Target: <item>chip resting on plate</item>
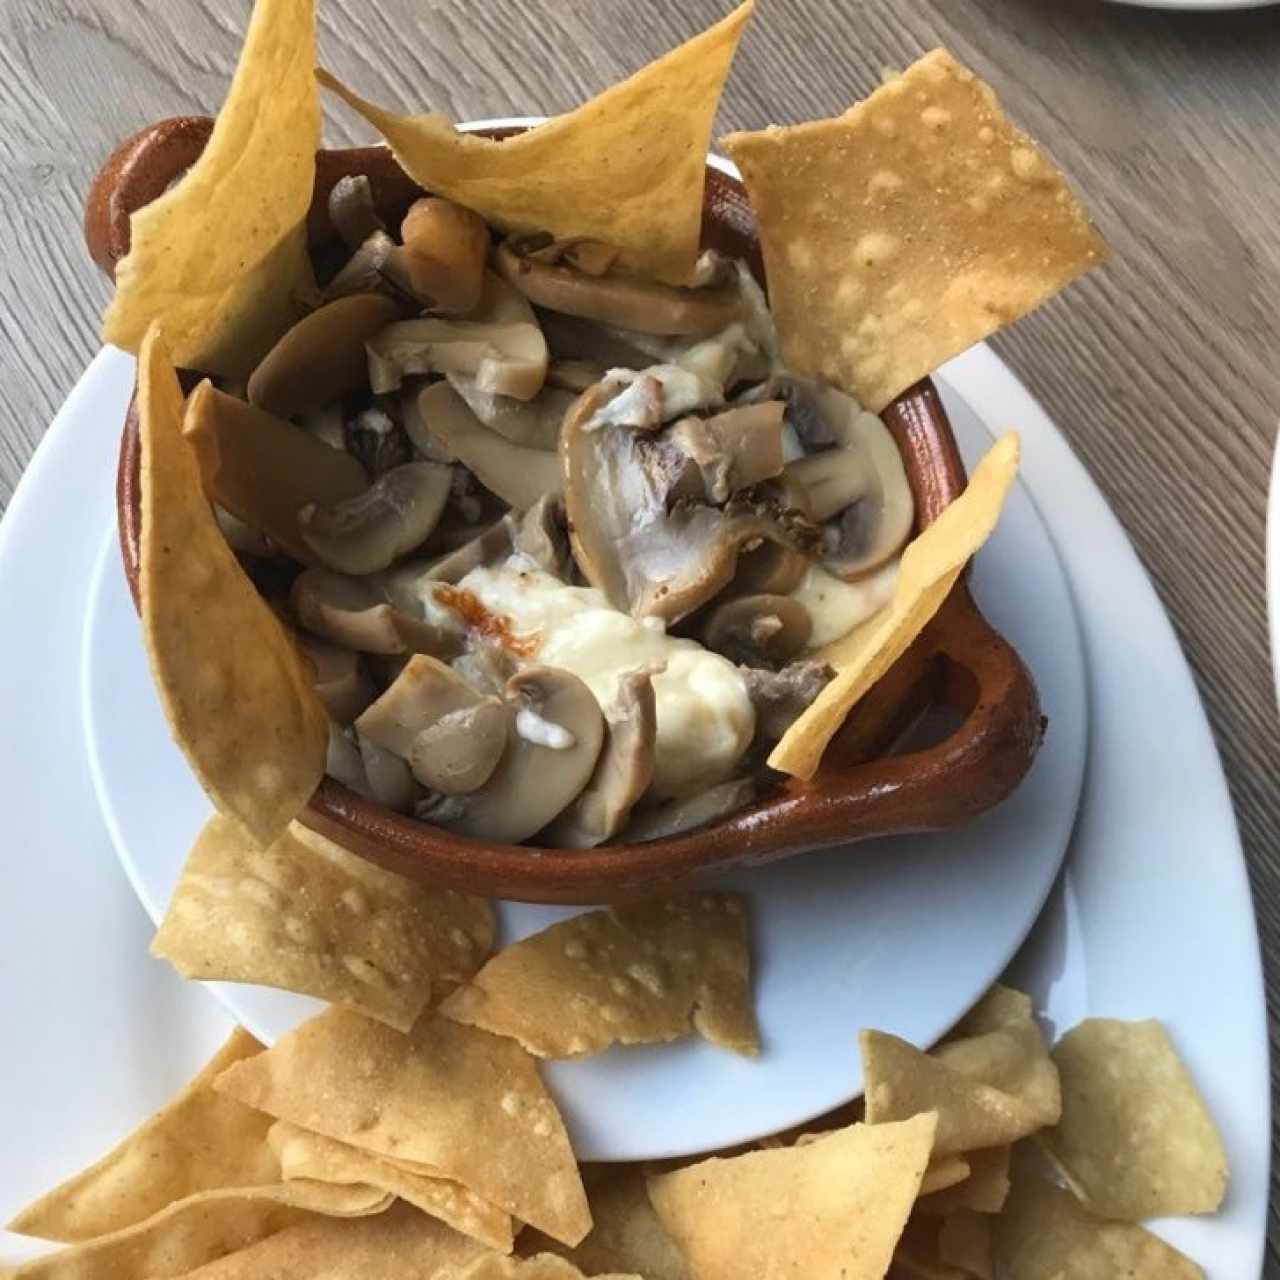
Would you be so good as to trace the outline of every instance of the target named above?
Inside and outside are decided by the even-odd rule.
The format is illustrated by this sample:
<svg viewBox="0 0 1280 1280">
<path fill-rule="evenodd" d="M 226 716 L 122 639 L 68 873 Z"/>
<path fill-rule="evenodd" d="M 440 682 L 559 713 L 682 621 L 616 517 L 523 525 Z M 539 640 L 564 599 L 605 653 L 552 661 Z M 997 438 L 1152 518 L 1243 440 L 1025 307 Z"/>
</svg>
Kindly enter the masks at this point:
<svg viewBox="0 0 1280 1280">
<path fill-rule="evenodd" d="M 140 612 L 151 671 L 172 732 L 213 804 L 264 846 L 277 838 L 307 802 L 324 773 L 329 734 L 327 713 L 312 689 L 312 675 L 290 636 L 245 574 L 221 533 L 205 496 L 195 456 L 181 434 L 182 393 L 164 340 L 155 326 L 148 333 L 139 356 L 137 394 L 141 459 Z"/>
<path fill-rule="evenodd" d="M 151 950 L 187 978 L 254 983 L 302 993 L 354 1008 L 407 1032 L 438 988 L 449 989 L 475 971 L 489 952 L 495 927 L 490 902 L 445 889 L 432 889 L 374 865 L 296 822 L 266 849 L 258 849 L 233 822 L 217 814 L 208 821 L 192 849 Z"/>
<path fill-rule="evenodd" d="M 18 1214 L 8 1225 L 11 1231 L 65 1243 L 83 1241 L 117 1231 L 148 1218 L 172 1202 L 209 1189 L 279 1183 L 280 1167 L 267 1142 L 269 1118 L 213 1090 L 212 1081 L 227 1067 L 262 1051 L 262 1045 L 238 1027 L 214 1056 L 182 1090 L 93 1165 L 52 1189 Z"/>
<path fill-rule="evenodd" d="M 444 1016 L 519 1040 L 530 1053 L 547 1058 L 579 1057 L 599 1052 L 612 1045 L 670 1041 L 693 1029 L 717 1045 L 750 1055 L 759 1051 L 759 1039 L 751 996 L 746 914 L 743 900 L 734 894 L 700 893 L 585 913 L 552 926 L 501 951 L 440 1006 Z"/>
<path fill-rule="evenodd" d="M 558 1253 L 590 1277 L 605 1273 L 635 1273 L 649 1280 L 692 1280 L 685 1257 L 660 1221 L 648 1197 L 645 1173 L 640 1165 L 583 1165 L 582 1172 L 593 1221 L 591 1231 L 576 1247 L 568 1248 L 530 1227 L 520 1234 L 516 1249 L 524 1256 L 549 1251 Z"/>
<path fill-rule="evenodd" d="M 963 1152 L 1010 1143 L 1057 1121 L 1061 1111 L 1058 1075 L 1027 1005 L 1024 1017 L 1019 1003 L 1005 999 L 1005 988 L 996 988 L 958 1029 L 960 1033 L 928 1054 L 893 1035 L 867 1030 L 860 1034 L 868 1125 L 899 1121 L 923 1111 L 937 1111 L 936 1155 Z M 997 1022 L 982 1006 L 995 1005 L 1009 1020 Z M 990 1028 L 968 1035 L 973 1027 Z"/>
<path fill-rule="evenodd" d="M 286 1121 L 277 1121 L 271 1128 L 268 1136 L 271 1147 L 279 1159 L 281 1176 L 287 1181 L 300 1178 L 331 1184 L 362 1183 L 378 1187 L 491 1248 L 510 1253 L 514 1239 L 511 1217 L 453 1180 L 409 1171 L 350 1145 L 301 1128 Z"/>
<path fill-rule="evenodd" d="M 1060 1122 L 1039 1138 L 1088 1207 L 1105 1217 L 1132 1220 L 1164 1215 L 1212 1213 L 1221 1206 L 1229 1171 L 1222 1140 L 1188 1071 L 1160 1022 L 1089 1018 L 1067 1033 L 1052 1050 L 1062 1081 L 1063 1108 Z"/>
<path fill-rule="evenodd" d="M 739 40 L 755 4 L 747 0 L 717 24 L 575 110 L 502 142 L 460 133 L 441 115 L 397 116 L 363 100 L 322 70 L 320 80 L 382 132 L 401 166 L 422 186 L 478 212 L 492 225 L 506 232 L 547 232 L 559 239 L 585 237 L 621 250 L 620 266 L 671 284 L 684 284 L 691 277 L 699 249 L 706 157 L 719 98 Z"/>
<path fill-rule="evenodd" d="M 1020 453 L 1019 436 L 1009 432 L 998 441 L 975 468 L 966 488 L 903 552 L 892 602 L 815 656 L 837 668 L 837 674 L 787 731 L 767 759 L 771 768 L 805 779 L 812 778 L 830 741 L 856 703 L 905 652 L 944 603 L 967 563 L 992 534 L 1017 472 Z"/>
<path fill-rule="evenodd" d="M 137 353 L 151 322 L 160 321 L 176 364 L 232 377 L 245 377 L 286 329 L 301 316 L 315 285 L 306 245 L 305 220 L 312 197 L 321 120 L 315 77 L 314 0 L 256 0 L 237 70 L 204 152 L 175 185 L 131 216 L 131 250 L 115 269 L 116 289 L 103 321 L 103 340 Z"/>
<path fill-rule="evenodd" d="M 1107 256 L 1106 247 L 1061 175 L 1033 141 L 1007 121 L 991 88 L 938 48 L 838 118 L 727 136 L 722 144 L 741 170 L 759 224 L 771 305 L 789 369 L 837 384 L 875 412 L 942 363 L 1033 309 Z"/>
<path fill-rule="evenodd" d="M 535 1062 L 516 1042 L 437 1017 L 422 1017 L 409 1036 L 353 1012 L 333 1007 L 282 1037 L 268 1052 L 231 1067 L 218 1078 L 215 1088 L 271 1115 L 377 1155 L 394 1158 L 424 1172 L 456 1180 L 483 1199 L 568 1244 L 577 1244 L 591 1227 L 586 1198 L 561 1117 L 540 1079 Z"/>
<path fill-rule="evenodd" d="M 1088 1212 L 1070 1192 L 1035 1176 L 1016 1177 L 1005 1210 L 993 1219 L 997 1273 L 1004 1280 L 1118 1280 L 1205 1280 L 1201 1267 L 1137 1224 L 1102 1219 Z"/>
<path fill-rule="evenodd" d="M 696 1280 L 740 1280 L 745 1276 L 801 1275 L 809 1280 L 882 1280 L 913 1203 L 932 1148 L 935 1116 L 923 1114 L 890 1126 L 855 1125 L 803 1146 L 754 1152 L 726 1159 L 714 1158 L 649 1180 L 650 1198 L 661 1220 L 686 1255 Z"/>
</svg>

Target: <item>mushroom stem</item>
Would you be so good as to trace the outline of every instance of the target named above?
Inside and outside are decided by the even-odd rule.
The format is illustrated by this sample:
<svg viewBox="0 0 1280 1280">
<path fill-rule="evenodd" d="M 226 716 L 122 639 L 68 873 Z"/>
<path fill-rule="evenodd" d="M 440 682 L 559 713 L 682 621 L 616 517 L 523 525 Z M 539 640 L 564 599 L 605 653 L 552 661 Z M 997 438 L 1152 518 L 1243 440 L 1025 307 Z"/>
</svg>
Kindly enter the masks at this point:
<svg viewBox="0 0 1280 1280">
<path fill-rule="evenodd" d="M 447 314 L 466 315 L 479 305 L 483 288 L 485 259 L 489 248 L 489 230 L 478 214 L 446 199 L 425 196 L 410 207 L 401 223 L 401 237 L 405 251 L 404 260 L 415 292 L 432 300 L 433 309 Z"/>
</svg>

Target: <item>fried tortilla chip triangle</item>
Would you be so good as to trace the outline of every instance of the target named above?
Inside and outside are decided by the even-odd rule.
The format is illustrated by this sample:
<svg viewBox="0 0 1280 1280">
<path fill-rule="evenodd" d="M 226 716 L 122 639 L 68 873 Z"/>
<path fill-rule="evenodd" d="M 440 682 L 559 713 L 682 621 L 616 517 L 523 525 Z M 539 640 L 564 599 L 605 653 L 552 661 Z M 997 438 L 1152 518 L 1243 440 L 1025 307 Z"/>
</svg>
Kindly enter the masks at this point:
<svg viewBox="0 0 1280 1280">
<path fill-rule="evenodd" d="M 321 116 L 313 70 L 315 59 L 314 0 L 257 0 L 233 82 L 202 154 L 175 185 L 131 216 L 131 251 L 116 267 L 116 289 L 103 321 L 103 340 L 137 353 L 150 323 L 159 320 L 178 365 L 231 377 L 246 378 L 261 357 L 302 314 L 315 284 L 306 245 L 305 220 L 312 198 Z"/>
<path fill-rule="evenodd" d="M 477 211 L 491 224 L 506 232 L 548 232 L 557 238 L 586 237 L 619 248 L 622 264 L 633 272 L 676 285 L 689 281 L 699 248 L 705 164 L 719 98 L 739 40 L 755 4 L 748 0 L 717 24 L 575 110 L 502 142 L 457 132 L 442 115 L 397 116 L 358 97 L 327 72 L 318 72 L 321 81 L 382 132 L 403 169 L 425 188 Z"/>
<path fill-rule="evenodd" d="M 423 1017 L 408 1035 L 344 1009 L 331 1008 L 282 1037 L 270 1051 L 229 1068 L 217 1081 L 215 1088 L 271 1115 L 375 1155 L 392 1157 L 461 1183 L 479 1197 L 568 1244 L 577 1244 L 590 1228 L 589 1208 L 561 1117 L 541 1081 L 534 1061 L 518 1043 L 437 1017 Z"/>
<path fill-rule="evenodd" d="M 754 1152 L 726 1159 L 716 1158 L 649 1180 L 650 1198 L 665 1227 L 685 1253 L 696 1280 L 740 1280 L 745 1276 L 802 1276 L 809 1280 L 882 1280 L 917 1193 L 932 1148 L 936 1117 L 925 1113 L 889 1126 L 855 1125 L 803 1146 Z"/>
<path fill-rule="evenodd" d="M 436 1274 L 435 1280 L 587 1280 L 583 1272 L 565 1258 L 553 1253 L 543 1253 L 521 1258 L 506 1257 L 494 1254 L 480 1255 L 465 1264 L 444 1268 Z M 614 1273 L 596 1273 L 595 1280 L 642 1280 L 640 1276 Z M 643 1280 L 651 1280 L 647 1275 Z"/>
</svg>

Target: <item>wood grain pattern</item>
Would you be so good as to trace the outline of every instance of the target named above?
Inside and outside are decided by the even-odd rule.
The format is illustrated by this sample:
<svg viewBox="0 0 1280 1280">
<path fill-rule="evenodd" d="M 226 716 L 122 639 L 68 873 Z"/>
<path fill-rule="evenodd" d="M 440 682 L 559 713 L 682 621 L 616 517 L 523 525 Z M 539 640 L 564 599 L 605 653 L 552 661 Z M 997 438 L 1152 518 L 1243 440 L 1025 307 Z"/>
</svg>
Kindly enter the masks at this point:
<svg viewBox="0 0 1280 1280">
<path fill-rule="evenodd" d="M 720 120 L 726 129 L 833 113 L 874 87 L 882 70 L 943 42 L 997 85 L 1015 117 L 1050 146 L 1083 193 L 1116 251 L 1117 262 L 995 344 L 1062 426 L 1121 517 L 1159 588 L 1196 671 L 1223 754 L 1249 858 L 1267 960 L 1270 1010 L 1280 1013 L 1280 744 L 1266 645 L 1263 562 L 1266 486 L 1280 396 L 1280 9 L 1224 14 L 1171 14 L 1072 0 L 770 0 L 745 39 Z M 215 109 L 232 66 L 248 0 L 2 0 L 0 21 L 0 505 L 7 499 L 40 435 L 97 346 L 95 323 L 107 289 L 81 249 L 82 195 L 102 158 L 124 135 L 161 116 Z M 456 118 L 564 110 L 710 21 L 728 6 L 718 0 L 323 0 L 322 54 L 335 71 L 380 102 L 431 106 Z M 336 144 L 369 136 L 330 106 L 327 137 Z M 1280 1276 L 1280 1224 L 1273 1224 L 1269 1272 Z"/>
</svg>

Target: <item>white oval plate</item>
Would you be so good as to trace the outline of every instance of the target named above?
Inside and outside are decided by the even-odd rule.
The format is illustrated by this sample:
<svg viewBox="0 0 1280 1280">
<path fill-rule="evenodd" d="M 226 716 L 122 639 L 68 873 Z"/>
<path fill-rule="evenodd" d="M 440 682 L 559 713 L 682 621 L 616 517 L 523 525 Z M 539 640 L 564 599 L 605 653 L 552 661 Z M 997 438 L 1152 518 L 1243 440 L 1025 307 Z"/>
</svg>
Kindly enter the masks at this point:
<svg viewBox="0 0 1280 1280">
<path fill-rule="evenodd" d="M 765 1048 L 757 1060 L 745 1060 L 693 1038 L 670 1046 L 618 1049 L 587 1061 L 549 1064 L 546 1073 L 581 1157 L 598 1160 L 649 1159 L 730 1145 L 798 1123 L 853 1096 L 862 1087 L 852 1032 L 859 1026 L 880 1026 L 919 1043 L 930 1043 L 945 1031 L 1007 964 L 1040 909 L 1060 865 L 1074 820 L 1085 758 L 1084 680 L 1077 626 L 1061 566 L 1028 495 L 1019 489 L 976 567 L 974 593 L 1034 672 L 1051 729 L 1029 777 L 1002 808 L 965 828 L 937 835 L 870 842 L 741 872 L 717 883 L 743 890 L 751 899 L 756 994 Z M 186 852 L 211 809 L 170 736 L 152 684 L 112 530 L 90 595 L 84 688 L 90 752 L 100 803 L 122 860 L 149 913 L 158 921 L 175 886 Z M 216 984 L 211 988 L 245 1026 L 269 1043 L 320 1007 L 316 1001 L 260 987 Z M 576 910 L 504 902 L 500 909 L 503 939 L 520 938 Z M 953 397 L 954 428 L 970 463 L 990 445 L 990 437 L 972 412 Z M 675 1097 L 699 1099 L 695 1113 L 670 1105 Z"/>
</svg>

